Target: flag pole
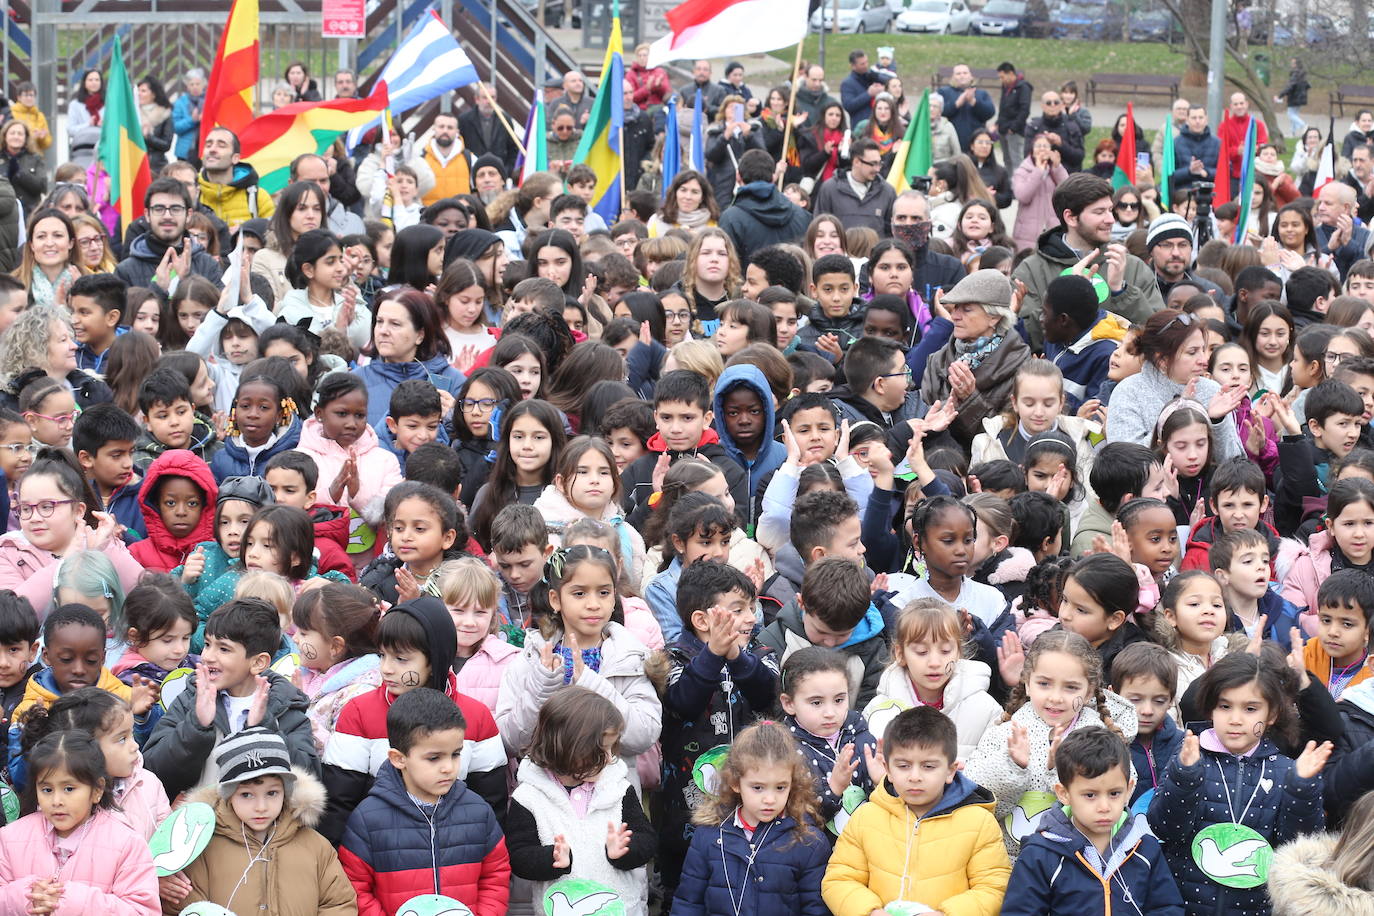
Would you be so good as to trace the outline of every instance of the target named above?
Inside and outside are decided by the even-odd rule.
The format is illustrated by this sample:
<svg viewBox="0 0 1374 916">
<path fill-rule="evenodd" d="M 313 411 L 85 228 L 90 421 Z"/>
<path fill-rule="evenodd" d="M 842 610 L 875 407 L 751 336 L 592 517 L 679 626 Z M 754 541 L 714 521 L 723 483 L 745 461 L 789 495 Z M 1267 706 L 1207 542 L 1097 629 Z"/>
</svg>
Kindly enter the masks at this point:
<svg viewBox="0 0 1374 916">
<path fill-rule="evenodd" d="M 628 196 L 629 190 L 626 184 L 625 143 L 624 125 L 622 123 L 618 130 L 619 148 L 620 153 L 619 158 L 619 178 L 621 190 L 621 210 L 624 211 L 628 204 Z"/>
<path fill-rule="evenodd" d="M 528 155 L 523 143 L 497 102 L 486 83 L 479 81 L 478 84 L 482 93 L 490 103 L 504 128 L 516 145 L 521 155 Z M 542 91 L 542 87 L 536 86 L 536 92 Z"/>
<path fill-rule="evenodd" d="M 797 44 L 792 72 L 791 85 L 785 123 L 784 138 L 781 154 L 783 168 L 779 173 L 777 181 L 778 189 L 782 188 L 785 180 L 787 156 L 792 134 L 796 95 L 799 87 L 799 78 L 797 74 L 801 63 L 804 38 Z"/>
</svg>

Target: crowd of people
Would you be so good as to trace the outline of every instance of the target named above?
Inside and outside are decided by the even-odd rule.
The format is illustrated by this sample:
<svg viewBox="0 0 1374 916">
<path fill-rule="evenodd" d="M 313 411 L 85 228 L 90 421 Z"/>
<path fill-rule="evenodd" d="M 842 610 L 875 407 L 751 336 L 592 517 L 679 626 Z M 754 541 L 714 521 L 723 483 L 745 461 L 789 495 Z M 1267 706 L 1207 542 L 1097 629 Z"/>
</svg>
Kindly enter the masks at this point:
<svg viewBox="0 0 1374 916">
<path fill-rule="evenodd" d="M 927 182 L 898 194 L 884 178 L 912 108 L 889 51 L 852 53 L 836 99 L 820 66 L 799 69 L 790 132 L 788 84 L 753 96 L 734 62 L 716 84 L 709 60 L 679 89 L 638 50 L 623 87 L 638 167 L 616 221 L 589 210 L 599 179 L 573 155 L 592 92 L 574 72 L 551 107 L 550 168 L 514 184 L 516 147 L 484 92 L 415 141 L 382 133 L 294 160 L 288 187 L 270 196 L 226 128 L 198 136 L 206 74 L 192 70 L 173 101 L 152 76 L 138 83 L 148 148 L 163 158 L 134 224 L 118 226 L 89 163 L 102 112 L 100 73 L 84 74 L 66 116 L 67 160 L 50 179 L 41 154 L 54 130 L 21 84 L 0 136 L 0 709 L 4 710 L 0 914 L 147 916 L 205 902 L 239 913 L 396 915 L 417 894 L 444 893 L 479 915 L 584 912 L 616 897 L 630 914 L 816 914 L 1346 914 L 1374 907 L 1374 375 L 1374 114 L 1358 113 L 1333 181 L 1316 185 L 1321 136 L 1309 128 L 1290 157 L 1262 135 L 1252 200 L 1236 201 L 1248 100 L 1237 94 L 1214 136 L 1203 107 L 1177 102 L 1173 143 L 1136 136 L 1136 184 L 1110 184 L 1122 129 L 1087 150 L 1093 119 L 1071 83 L 1041 94 L 1008 62 L 997 104 L 961 64 L 931 101 L 933 166 Z M 214 811 L 209 843 L 171 866 L 148 842 L 193 801 Z M 711 120 L 705 168 L 661 180 L 661 146 L 680 139 L 699 95 Z M 275 104 L 321 98 L 304 65 L 291 65 Z M 357 93 L 355 74 L 339 72 L 334 94 Z"/>
</svg>

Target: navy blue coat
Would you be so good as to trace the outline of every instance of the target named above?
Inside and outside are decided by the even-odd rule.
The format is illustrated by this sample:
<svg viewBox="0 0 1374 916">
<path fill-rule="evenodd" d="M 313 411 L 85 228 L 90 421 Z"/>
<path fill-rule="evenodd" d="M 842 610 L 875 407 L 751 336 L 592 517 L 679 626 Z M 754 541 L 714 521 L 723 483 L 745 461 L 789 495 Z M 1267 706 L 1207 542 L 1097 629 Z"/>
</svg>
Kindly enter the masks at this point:
<svg viewBox="0 0 1374 916">
<path fill-rule="evenodd" d="M 797 723 L 795 716 L 785 715 L 783 721 L 797 742 L 799 752 L 816 778 L 816 790 L 820 800 L 822 817 L 828 822 L 842 809 L 842 799 L 832 791 L 828 780 L 836 760 L 836 747 L 841 750 L 847 745 L 853 745 L 853 759 L 858 765 L 851 778 L 851 784 L 862 788 L 866 798 L 876 786 L 867 768 L 864 750 L 871 749 L 876 755 L 878 748 L 876 739 L 869 729 L 868 723 L 861 713 L 851 709 L 841 729 L 838 743 L 832 746 L 826 739 L 813 735 Z"/>
<path fill-rule="evenodd" d="M 1174 722 L 1171 716 L 1165 715 L 1150 744 L 1147 748 L 1137 735 L 1129 747 L 1138 781 L 1129 803 L 1133 806 L 1142 795 L 1160 783 L 1169 764 L 1176 758 L 1185 734 Z"/>
<path fill-rule="evenodd" d="M 1174 163 L 1170 164 L 1172 168 L 1171 182 L 1173 187 L 1186 187 L 1197 181 L 1215 181 L 1220 149 L 1219 139 L 1207 127 L 1201 135 L 1194 134 L 1185 129 L 1180 131 L 1174 142 Z M 1206 176 L 1199 176 L 1194 174 L 1189 170 L 1192 158 L 1198 158 L 1205 166 Z"/>
<path fill-rule="evenodd" d="M 210 467 L 218 484 L 230 477 L 241 476 L 262 476 L 267 463 L 278 453 L 295 449 L 299 443 L 302 426 L 302 420 L 298 415 L 273 444 L 257 455 L 256 460 L 250 457 L 246 449 L 233 437 L 226 438 L 223 447 L 211 458 Z"/>
<path fill-rule="evenodd" d="M 1149 833 L 1145 817 L 1127 815 L 1112 837 L 1105 862 L 1060 807 L 1046 812 L 1040 830 L 1023 844 L 1010 878 L 1009 889 L 1000 916 L 1048 916 L 1052 914 L 1138 914 L 1142 916 L 1183 916 L 1184 904 L 1157 839 Z"/>
<path fill-rule="evenodd" d="M 1271 740 L 1265 737 L 1250 756 L 1244 757 L 1202 749 L 1200 762 L 1184 767 L 1176 757 L 1170 764 L 1149 808 L 1149 823 L 1163 844 L 1168 863 L 1187 902 L 1187 916 L 1268 916 L 1271 909 L 1265 886 L 1248 889 L 1227 888 L 1208 879 L 1192 859 L 1191 845 L 1196 834 L 1207 826 L 1234 821 L 1221 780 L 1225 779 L 1237 819 L 1248 804 L 1250 810 L 1243 818 L 1244 825 L 1255 830 L 1276 849 L 1303 834 L 1322 831 L 1325 821 L 1322 805 L 1322 779 L 1320 774 L 1312 779 L 1298 778 L 1295 761 L 1281 754 Z"/>
<path fill-rule="evenodd" d="M 796 820 L 784 816 L 755 832 L 752 868 L 747 867 L 751 856 L 751 842 L 732 817 L 720 826 L 698 826 L 693 835 L 672 906 L 673 916 L 714 916 L 718 914 L 779 912 L 778 903 L 786 902 L 786 912 L 803 916 L 828 916 L 829 912 L 821 897 L 821 885 L 831 848 L 819 826 L 801 833 Z M 731 904 L 732 895 L 737 902 L 743 896 L 742 905 Z"/>
</svg>

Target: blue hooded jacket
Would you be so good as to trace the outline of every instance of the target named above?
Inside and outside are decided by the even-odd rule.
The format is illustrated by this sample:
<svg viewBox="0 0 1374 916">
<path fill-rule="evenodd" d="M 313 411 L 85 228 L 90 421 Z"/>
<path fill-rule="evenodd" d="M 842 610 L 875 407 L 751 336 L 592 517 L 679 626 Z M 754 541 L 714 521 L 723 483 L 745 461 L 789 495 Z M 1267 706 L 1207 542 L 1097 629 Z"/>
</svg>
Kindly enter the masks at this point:
<svg viewBox="0 0 1374 916">
<path fill-rule="evenodd" d="M 1157 787 L 1162 780 L 1166 769 L 1179 752 L 1185 735 L 1170 715 L 1165 714 L 1149 746 L 1144 745 L 1138 735 L 1130 744 L 1132 760 L 1137 776 L 1137 781 L 1129 804 L 1133 807 L 1145 793 Z"/>
<path fill-rule="evenodd" d="M 717 382 L 713 402 L 714 426 L 722 446 L 730 457 L 743 468 L 746 474 L 751 512 L 758 499 L 758 489 L 763 481 L 786 461 L 786 447 L 775 439 L 776 419 L 771 390 L 762 372 L 753 365 L 737 365 L 726 369 Z M 741 388 L 747 388 L 759 397 L 763 406 L 762 443 L 756 458 L 751 462 L 746 458 L 727 429 L 723 404 L 726 396 Z"/>
<path fill-rule="evenodd" d="M 368 424 L 375 428 L 389 414 L 391 394 L 401 382 L 410 379 L 426 379 L 441 391 L 448 391 L 456 397 L 466 377 L 451 366 L 441 353 L 427 360 L 404 363 L 392 363 L 376 360 L 354 370 L 364 381 L 368 395 Z"/>
<path fill-rule="evenodd" d="M 385 422 L 388 417 L 384 416 L 382 420 L 372 426 L 382 447 L 397 456 L 403 475 L 405 470 L 408 453 L 396 444 L 394 436 Z M 442 421 L 438 429 L 435 441 L 444 445 L 450 445 L 448 429 Z"/>
<path fill-rule="evenodd" d="M 273 444 L 263 450 L 254 461 L 236 437 L 227 438 L 222 449 L 215 454 L 209 463 L 217 483 L 234 476 L 262 476 L 269 460 L 278 453 L 295 449 L 299 443 L 302 424 L 300 416 L 292 417 L 292 422 Z"/>
</svg>

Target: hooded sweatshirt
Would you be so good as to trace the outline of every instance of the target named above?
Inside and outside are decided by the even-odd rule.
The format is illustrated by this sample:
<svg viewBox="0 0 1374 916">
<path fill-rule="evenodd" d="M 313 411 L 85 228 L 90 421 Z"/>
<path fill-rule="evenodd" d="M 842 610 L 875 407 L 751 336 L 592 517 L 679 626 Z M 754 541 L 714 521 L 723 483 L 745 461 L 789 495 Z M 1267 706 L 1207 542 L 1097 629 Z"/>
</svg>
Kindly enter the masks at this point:
<svg viewBox="0 0 1374 916">
<path fill-rule="evenodd" d="M 251 218 L 270 218 L 275 210 L 275 204 L 270 194 L 260 187 L 258 175 L 251 165 L 240 162 L 233 167 L 231 180 L 226 185 L 213 181 L 202 171 L 198 178 L 200 189 L 200 202 L 210 207 L 222 219 L 231 226 L 240 224 Z"/>
<path fill-rule="evenodd" d="M 130 546 L 130 553 L 144 568 L 165 572 L 183 564 L 197 544 L 214 538 L 214 521 L 218 487 L 208 465 L 190 451 L 178 449 L 165 452 L 150 465 L 139 492 L 139 500 L 149 537 Z M 157 504 L 158 489 L 163 479 L 178 476 L 190 480 L 203 494 L 201 515 L 190 532 L 180 537 L 174 536 L 163 522 Z"/>
<path fill-rule="evenodd" d="M 798 240 L 804 235 L 810 222 L 810 213 L 786 198 L 771 181 L 754 181 L 736 188 L 732 204 L 725 209 L 718 224 L 733 241 L 742 263 L 746 263 L 753 252 L 772 244 Z"/>
<path fill-rule="evenodd" d="M 1051 808 L 1043 817 L 1041 829 L 1024 844 L 1014 867 L 1010 886 L 1016 890 L 1002 903 L 1002 916 L 1031 916 L 1044 913 L 1111 914 L 1148 914 L 1152 916 L 1182 916 L 1185 904 L 1145 816 L 1125 812 L 1115 826 L 1104 854 L 1074 825 L 1068 806 Z"/>
<path fill-rule="evenodd" d="M 786 458 L 786 447 L 775 439 L 776 417 L 772 393 L 762 372 L 753 365 L 743 364 L 727 368 L 717 381 L 713 402 L 714 428 L 725 451 L 745 471 L 751 512 L 759 497 L 759 489 L 766 476 L 782 465 Z M 758 452 L 752 461 L 746 457 L 730 433 L 726 423 L 724 402 L 727 396 L 740 389 L 747 389 L 759 398 L 763 411 L 763 419 L 760 427 Z"/>
<path fill-rule="evenodd" d="M 402 481 L 399 463 L 393 454 L 380 446 L 376 433 L 370 426 L 364 426 L 356 441 L 348 449 L 325 437 L 322 423 L 312 416 L 303 423 L 298 449 L 314 458 L 319 471 L 316 493 L 328 494 L 350 456 L 357 460 L 359 487 L 357 491 L 346 495 L 350 507 L 370 525 L 377 526 L 383 521 L 383 503 L 387 492 Z"/>
</svg>

